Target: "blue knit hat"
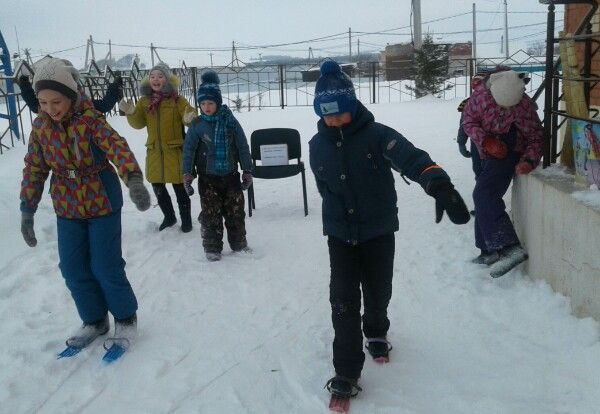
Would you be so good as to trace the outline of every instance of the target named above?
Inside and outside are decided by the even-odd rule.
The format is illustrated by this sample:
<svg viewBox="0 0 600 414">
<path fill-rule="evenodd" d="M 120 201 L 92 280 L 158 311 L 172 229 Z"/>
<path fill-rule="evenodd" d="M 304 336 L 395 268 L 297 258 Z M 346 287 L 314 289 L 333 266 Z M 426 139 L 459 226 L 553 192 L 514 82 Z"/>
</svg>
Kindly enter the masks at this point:
<svg viewBox="0 0 600 414">
<path fill-rule="evenodd" d="M 201 83 L 199 87 L 197 95 L 198 104 L 205 100 L 209 100 L 215 102 L 218 108 L 222 105 L 222 98 L 221 91 L 219 87 L 220 80 L 216 72 L 209 70 L 201 75 Z"/>
<path fill-rule="evenodd" d="M 341 69 L 338 63 L 332 60 L 327 60 L 321 66 L 320 70 L 321 74 L 316 83 L 315 90 L 315 96 L 313 105 L 316 114 L 321 117 L 328 115 L 333 115 L 348 112 L 354 115 L 357 108 L 357 100 L 352 81 Z"/>
</svg>

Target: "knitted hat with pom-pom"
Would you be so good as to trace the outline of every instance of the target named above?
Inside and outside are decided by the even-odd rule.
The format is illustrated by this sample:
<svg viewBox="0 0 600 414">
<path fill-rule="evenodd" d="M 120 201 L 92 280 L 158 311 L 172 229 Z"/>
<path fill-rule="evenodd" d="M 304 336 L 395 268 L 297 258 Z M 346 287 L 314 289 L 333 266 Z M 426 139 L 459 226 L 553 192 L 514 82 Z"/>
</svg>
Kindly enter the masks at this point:
<svg viewBox="0 0 600 414">
<path fill-rule="evenodd" d="M 221 91 L 219 85 L 220 81 L 218 76 L 216 72 L 211 70 L 206 72 L 201 75 L 201 83 L 198 90 L 197 97 L 198 102 L 200 103 L 207 100 L 212 101 L 216 103 L 218 108 L 222 105 L 222 98 Z"/>
<path fill-rule="evenodd" d="M 321 66 L 320 70 L 321 74 L 316 83 L 313 107 L 316 114 L 321 117 L 329 115 L 334 115 L 348 112 L 354 115 L 357 108 L 357 100 L 351 79 L 342 71 L 338 63 L 332 60 L 327 60 Z"/>
</svg>

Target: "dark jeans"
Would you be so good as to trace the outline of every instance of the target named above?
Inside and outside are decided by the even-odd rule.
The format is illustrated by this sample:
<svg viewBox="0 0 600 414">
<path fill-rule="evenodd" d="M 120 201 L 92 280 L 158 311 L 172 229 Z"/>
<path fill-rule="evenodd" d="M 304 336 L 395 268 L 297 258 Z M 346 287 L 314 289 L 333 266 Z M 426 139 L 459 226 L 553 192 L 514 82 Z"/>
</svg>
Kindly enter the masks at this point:
<svg viewBox="0 0 600 414">
<path fill-rule="evenodd" d="M 204 251 L 214 253 L 221 253 L 223 246 L 223 220 L 227 231 L 227 239 L 232 250 L 239 250 L 247 246 L 245 223 L 244 198 L 239 173 L 235 172 L 224 176 L 202 174 L 198 176 L 198 188 L 201 204 L 200 222 Z"/>
<path fill-rule="evenodd" d="M 336 373 L 351 378 L 359 378 L 364 362 L 365 356 L 363 350 L 363 331 L 366 338 L 385 337 L 390 325 L 387 315 L 387 309 L 392 293 L 392 281 L 395 244 L 394 233 L 377 237 L 354 246 L 345 243 L 333 237 L 328 238 L 331 271 L 330 290 L 330 301 L 332 309 L 332 319 L 335 335 L 333 346 L 333 362 Z M 361 284 L 364 303 L 364 313 L 362 317 L 362 332 L 360 311 L 361 305 Z"/>
<path fill-rule="evenodd" d="M 165 184 L 163 183 L 153 183 L 152 187 L 156 197 L 159 202 L 164 201 L 171 204 L 171 199 Z M 186 192 L 183 184 L 172 184 L 176 197 L 178 205 L 181 206 L 190 205 L 190 199 Z"/>
<path fill-rule="evenodd" d="M 498 250 L 503 247 L 519 243 L 514 227 L 507 213 L 503 197 L 509 187 L 515 172 L 515 167 L 519 159 L 519 154 L 511 151 L 506 159 L 501 160 L 490 158 L 481 161 L 481 171 L 476 178 L 476 183 L 473 193 L 473 198 L 475 206 L 475 241 L 478 248 L 487 251 Z"/>
</svg>

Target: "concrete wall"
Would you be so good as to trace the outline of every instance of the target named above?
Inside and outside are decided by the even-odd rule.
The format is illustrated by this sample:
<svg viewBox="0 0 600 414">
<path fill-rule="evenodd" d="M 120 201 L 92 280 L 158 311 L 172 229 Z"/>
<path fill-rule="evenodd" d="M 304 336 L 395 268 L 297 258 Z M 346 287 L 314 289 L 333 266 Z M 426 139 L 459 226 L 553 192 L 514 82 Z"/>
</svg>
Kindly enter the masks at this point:
<svg viewBox="0 0 600 414">
<path fill-rule="evenodd" d="M 540 170 L 526 176 L 515 179 L 512 191 L 512 215 L 518 235 L 529 254 L 529 260 L 525 262 L 524 269 L 532 279 L 545 279 L 554 290 L 570 297 L 573 310 L 577 316 L 591 316 L 600 321 L 600 191 L 593 191 L 574 183 L 574 176 L 560 172 L 560 167 L 555 166 L 544 170 Z M 573 196 L 573 192 L 583 192 L 590 201 L 586 203 Z"/>
</svg>

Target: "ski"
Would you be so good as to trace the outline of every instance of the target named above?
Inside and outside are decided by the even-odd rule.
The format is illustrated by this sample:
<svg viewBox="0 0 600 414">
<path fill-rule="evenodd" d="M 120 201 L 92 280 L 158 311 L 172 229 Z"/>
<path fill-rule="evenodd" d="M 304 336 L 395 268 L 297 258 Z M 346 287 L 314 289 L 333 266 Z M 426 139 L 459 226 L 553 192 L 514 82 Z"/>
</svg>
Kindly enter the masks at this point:
<svg viewBox="0 0 600 414">
<path fill-rule="evenodd" d="M 74 356 L 76 355 L 84 349 L 83 347 L 73 346 L 67 346 L 63 351 L 58 354 L 57 355 L 57 359 L 65 358 L 69 358 Z"/>
<path fill-rule="evenodd" d="M 372 358 L 375 363 L 379 364 L 386 364 L 390 361 L 389 357 L 389 353 L 393 348 L 390 342 L 385 338 L 368 338 L 365 346 Z"/>
<path fill-rule="evenodd" d="M 330 400 L 329 407 L 330 411 L 340 413 L 348 413 L 350 408 L 350 397 L 346 397 L 342 396 L 332 395 Z"/>
<path fill-rule="evenodd" d="M 110 348 L 107 349 L 102 359 L 103 362 L 108 365 L 119 359 L 126 351 L 127 349 L 117 344 L 113 344 Z"/>
<path fill-rule="evenodd" d="M 383 356 L 379 357 L 374 357 L 373 359 L 377 364 L 382 365 L 386 364 L 390 362 L 389 356 Z"/>
</svg>

